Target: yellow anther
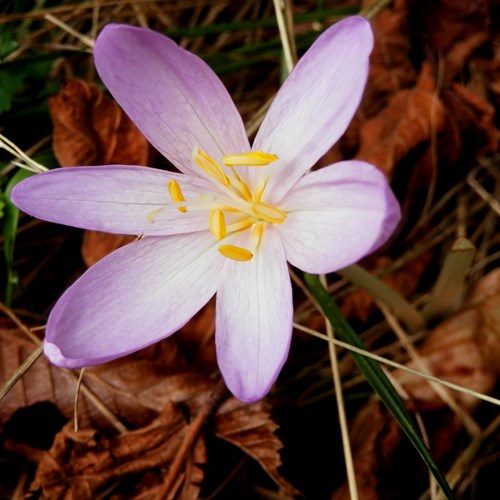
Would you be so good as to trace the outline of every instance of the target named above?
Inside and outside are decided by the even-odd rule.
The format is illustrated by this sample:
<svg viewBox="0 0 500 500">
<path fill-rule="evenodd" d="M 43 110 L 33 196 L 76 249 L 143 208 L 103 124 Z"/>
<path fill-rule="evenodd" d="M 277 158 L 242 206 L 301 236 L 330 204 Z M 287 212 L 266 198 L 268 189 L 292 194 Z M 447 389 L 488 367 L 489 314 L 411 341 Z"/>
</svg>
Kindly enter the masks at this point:
<svg viewBox="0 0 500 500">
<path fill-rule="evenodd" d="M 178 182 L 174 180 L 170 180 L 168 183 L 168 190 L 173 203 L 178 204 L 176 203 L 184 202 L 185 200 Z M 184 206 L 176 206 L 177 210 L 183 213 L 187 212 L 187 208 Z"/>
<path fill-rule="evenodd" d="M 221 245 L 218 249 L 221 255 L 232 260 L 244 262 L 249 261 L 253 258 L 253 253 L 248 250 L 244 248 L 231 245 Z"/>
<path fill-rule="evenodd" d="M 225 219 L 222 211 L 217 209 L 212 209 L 209 215 L 209 226 L 210 230 L 217 240 L 223 239 L 226 235 L 226 228 Z"/>
<path fill-rule="evenodd" d="M 273 206 L 263 202 L 254 202 L 251 207 L 251 213 L 260 219 L 265 221 L 278 224 L 282 223 L 287 219 L 287 213 Z"/>
<path fill-rule="evenodd" d="M 276 155 L 263 152 L 264 151 L 254 151 L 249 153 L 239 154 L 235 154 L 225 155 L 222 160 L 224 165 L 233 167 L 236 166 L 265 166 L 272 162 L 277 160 L 278 158 Z"/>
<path fill-rule="evenodd" d="M 222 184 L 227 187 L 231 184 L 228 178 L 224 173 L 220 165 L 211 157 L 206 153 L 200 150 L 197 150 L 194 155 L 194 160 L 199 167 L 205 172 L 212 177 Z"/>
</svg>

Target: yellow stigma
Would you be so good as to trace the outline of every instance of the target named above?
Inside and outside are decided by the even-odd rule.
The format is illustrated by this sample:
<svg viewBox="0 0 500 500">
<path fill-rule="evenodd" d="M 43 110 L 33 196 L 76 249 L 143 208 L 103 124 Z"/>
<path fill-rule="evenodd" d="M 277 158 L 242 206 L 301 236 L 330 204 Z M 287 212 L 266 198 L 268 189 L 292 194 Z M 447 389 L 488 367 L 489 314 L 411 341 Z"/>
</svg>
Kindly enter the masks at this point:
<svg viewBox="0 0 500 500">
<path fill-rule="evenodd" d="M 232 260 L 244 262 L 249 261 L 253 258 L 253 253 L 246 249 L 232 245 L 221 245 L 218 249 L 221 255 Z"/>
<path fill-rule="evenodd" d="M 177 204 L 177 203 L 186 201 L 182 193 L 180 186 L 177 181 L 171 179 L 168 183 L 168 190 L 173 203 Z M 187 208 L 184 206 L 176 206 L 177 210 L 183 213 L 187 212 Z"/>
<path fill-rule="evenodd" d="M 205 172 L 212 177 L 225 186 L 229 187 L 230 183 L 229 179 L 224 173 L 220 165 L 212 158 L 208 154 L 201 150 L 197 150 L 194 155 L 194 160 L 199 167 Z"/>
<path fill-rule="evenodd" d="M 251 205 L 251 210 L 252 214 L 261 219 L 265 221 L 278 224 L 282 223 L 287 219 L 287 213 L 273 206 L 263 202 L 257 201 Z"/>
<path fill-rule="evenodd" d="M 222 159 L 223 164 L 230 167 L 239 166 L 265 166 L 279 158 L 276 155 L 263 152 L 264 151 L 254 151 L 247 153 L 241 154 L 237 154 L 225 155 Z"/>
<path fill-rule="evenodd" d="M 212 209 L 209 215 L 209 227 L 211 232 L 217 240 L 223 239 L 226 235 L 226 228 L 225 219 L 222 211 L 218 209 Z"/>
</svg>

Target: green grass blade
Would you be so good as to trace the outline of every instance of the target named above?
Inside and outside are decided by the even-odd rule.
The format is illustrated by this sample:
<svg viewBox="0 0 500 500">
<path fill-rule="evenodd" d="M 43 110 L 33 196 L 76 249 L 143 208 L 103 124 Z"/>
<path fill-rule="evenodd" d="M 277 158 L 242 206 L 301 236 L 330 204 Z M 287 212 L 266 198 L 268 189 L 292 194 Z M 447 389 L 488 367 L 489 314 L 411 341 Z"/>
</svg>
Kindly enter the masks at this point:
<svg viewBox="0 0 500 500">
<path fill-rule="evenodd" d="M 380 367 L 375 361 L 355 353 L 350 353 L 358 367 L 397 421 L 427 465 L 448 500 L 454 498 L 453 492 L 431 456 L 430 452 L 421 439 L 401 399 L 391 383 Z M 320 306 L 325 316 L 332 325 L 338 337 L 345 342 L 366 350 L 366 347 L 345 319 L 325 288 L 321 283 L 318 276 L 304 273 L 306 283 Z"/>
</svg>

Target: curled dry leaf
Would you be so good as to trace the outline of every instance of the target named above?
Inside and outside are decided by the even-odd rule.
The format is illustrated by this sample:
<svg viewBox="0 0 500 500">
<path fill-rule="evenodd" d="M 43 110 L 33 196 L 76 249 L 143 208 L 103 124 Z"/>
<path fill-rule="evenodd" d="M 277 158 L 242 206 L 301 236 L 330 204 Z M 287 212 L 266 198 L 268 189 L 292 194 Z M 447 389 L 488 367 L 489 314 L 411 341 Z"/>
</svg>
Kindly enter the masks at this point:
<svg viewBox="0 0 500 500">
<path fill-rule="evenodd" d="M 64 85 L 59 94 L 49 99 L 49 107 L 53 124 L 53 146 L 54 152 L 61 166 L 118 164 L 147 165 L 149 161 L 150 148 L 144 136 L 113 100 L 105 96 L 95 85 L 79 80 L 71 80 Z M 133 236 L 115 235 L 94 231 L 86 231 L 82 248 L 82 252 L 85 263 L 90 266 L 115 249 L 134 240 Z"/>
<path fill-rule="evenodd" d="M 147 165 L 149 157 L 149 145 L 144 137 L 114 101 L 104 95 L 95 85 L 79 80 L 71 80 L 66 83 L 58 94 L 48 100 L 53 124 L 53 146 L 54 152 L 61 166 L 89 165 L 102 164 L 114 164 Z"/>
<path fill-rule="evenodd" d="M 477 0 L 473 1 L 467 0 L 435 0 L 413 3 L 413 9 L 410 13 L 416 22 L 426 29 L 419 32 L 425 34 L 425 44 L 435 53 L 447 53 L 455 43 L 460 42 L 473 33 L 482 33 L 487 32 L 490 21 L 490 0 Z"/>
<path fill-rule="evenodd" d="M 408 11 L 407 0 L 395 0 L 373 19 L 372 26 L 375 38 L 375 43 L 370 59 L 370 68 L 367 86 L 359 113 L 364 117 L 370 117 L 384 105 L 388 96 L 402 89 L 413 85 L 416 79 L 416 71 L 410 60 L 409 54 L 410 50 L 410 41 L 408 37 Z M 371 0 L 362 2 L 363 7 L 370 6 L 374 2 Z"/>
<path fill-rule="evenodd" d="M 296 495 L 300 493 L 278 473 L 281 463 L 279 451 L 282 447 L 282 443 L 274 432 L 278 429 L 278 425 L 273 422 L 268 405 L 263 401 L 248 405 L 233 398 L 231 398 L 222 404 L 216 415 L 214 432 L 219 437 L 238 447 L 246 454 L 255 459 L 280 488 L 280 493 L 284 495 Z"/>
<path fill-rule="evenodd" d="M 445 111 L 443 105 L 436 95 L 436 85 L 431 66 L 424 63 L 416 85 L 413 89 L 399 91 L 392 96 L 386 108 L 374 117 L 363 123 L 360 130 L 360 144 L 357 159 L 366 161 L 375 165 L 388 176 L 392 176 L 395 165 L 413 149 L 421 143 L 430 139 L 431 135 L 441 131 L 445 123 Z"/>
<path fill-rule="evenodd" d="M 418 352 L 433 375 L 482 393 L 490 393 L 495 386 L 500 370 L 500 275 L 500 269 L 490 273 L 480 280 L 461 310 L 429 332 Z M 386 490 L 387 484 L 393 481 L 398 461 L 394 458 L 397 454 L 401 432 L 393 418 L 381 410 L 380 403 L 371 401 L 360 411 L 353 422 L 351 433 L 357 482 L 360 489 L 360 498 L 374 500 L 381 498 L 392 498 Z M 428 421 L 433 410 L 442 410 L 446 405 L 426 380 L 402 370 L 397 370 L 392 374 L 410 398 L 412 409 L 423 412 Z M 460 429 L 458 419 L 450 412 L 440 412 L 428 423 L 427 430 L 430 435 L 430 447 L 436 457 L 442 456 L 450 450 Z M 479 400 L 472 396 L 452 391 L 452 396 L 466 411 L 471 412 L 477 407 Z M 348 499 L 348 489 L 345 483 L 333 496 L 334 500 Z M 405 470 L 413 466 L 406 461 Z M 408 363 L 411 368 L 419 369 L 412 363 Z"/>
<path fill-rule="evenodd" d="M 57 438 L 50 452 L 45 456 L 43 470 L 37 473 L 36 488 L 52 487 L 47 483 L 52 475 L 62 474 L 68 478 L 67 484 L 53 479 L 54 490 L 47 490 L 46 498 L 64 498 L 56 496 L 58 490 L 75 493 L 73 498 L 95 498 L 94 493 L 114 478 L 113 467 L 106 462 L 108 455 L 117 453 L 115 446 L 129 460 L 138 462 L 127 467 L 125 462 L 115 469 L 122 474 L 143 471 L 156 460 L 170 460 L 167 451 L 151 445 L 150 437 L 176 432 L 169 442 L 173 448 L 185 431 L 185 426 L 203 410 L 207 397 L 217 384 L 212 377 L 188 370 L 188 365 L 193 366 L 182 347 L 175 338 L 166 340 L 125 358 L 107 364 L 86 369 L 78 405 L 78 420 L 80 427 L 98 429 L 74 434 L 66 427 Z M 259 463 L 284 493 L 293 494 L 297 491 L 279 474 L 281 441 L 274 433 L 277 427 L 264 401 L 248 405 L 230 398 L 216 412 L 213 419 L 214 433 L 236 446 Z M 45 401 L 53 402 L 68 420 L 73 419 L 77 377 L 76 373 L 52 366 L 42 356 L 0 404 L 0 429 L 17 409 Z M 2 336 L 0 342 L 0 386 L 35 348 L 18 329 L 10 328 L 6 320 L 1 326 Z M 205 446 L 201 433 L 193 449 L 187 456 L 182 481 L 178 477 L 181 499 L 197 498 L 196 490 L 201 474 L 197 466 L 200 461 L 196 454 Z M 99 431 L 106 435 L 117 431 L 112 424 L 117 421 L 128 427 L 140 428 L 136 431 L 126 432 L 118 438 L 105 438 L 95 444 L 90 437 Z M 138 441 L 134 459 L 123 446 L 131 446 L 137 437 Z M 74 460 L 59 462 L 53 457 L 62 457 L 66 454 L 76 453 Z M 13 451 L 22 452 L 24 448 L 18 444 L 9 446 Z M 79 448 L 73 443 L 82 439 L 85 445 Z M 37 455 L 32 451 L 23 454 L 32 458 Z M 77 496 L 86 491 L 95 492 L 87 496 Z M 117 420 L 109 421 L 109 412 Z M 209 432 L 212 428 L 206 427 L 202 432 Z"/>
<path fill-rule="evenodd" d="M 350 432 L 352 449 L 354 457 L 354 468 L 356 472 L 356 480 L 359 498 L 365 500 L 377 500 L 381 498 L 391 498 L 390 494 L 384 497 L 385 492 L 380 491 L 385 487 L 381 482 L 384 476 L 383 471 L 393 466 L 393 455 L 399 444 L 402 436 L 398 425 L 395 419 L 391 418 L 386 409 L 377 401 L 372 401 L 359 412 L 355 419 Z M 332 500 L 350 500 L 349 485 L 345 483 L 333 493 Z M 394 477 L 390 480 L 394 483 Z"/>
<path fill-rule="evenodd" d="M 463 386 L 480 393 L 488 394 L 495 387 L 500 364 L 500 288 L 499 283 L 500 269 L 486 276 L 479 282 L 478 286 L 471 294 L 468 301 L 462 309 L 430 331 L 418 352 L 428 365 L 432 374 L 440 378 Z M 424 379 L 399 370 L 394 374 L 412 398 L 417 409 L 422 410 L 436 409 L 444 406 L 443 402 L 428 383 Z M 462 393 L 454 392 L 454 397 L 467 411 L 472 411 L 480 401 L 473 396 Z M 484 286 L 485 281 L 491 286 Z M 411 362 L 409 366 L 416 368 Z"/>
<path fill-rule="evenodd" d="M 58 434 L 51 449 L 45 452 L 38 465 L 35 477 L 29 490 L 44 498 L 58 499 L 71 498 L 87 499 L 94 498 L 106 488 L 112 487 L 119 488 L 120 483 L 129 477 L 157 469 L 166 471 L 172 463 L 184 438 L 187 423 L 179 407 L 171 403 L 165 406 L 165 410 L 149 425 L 139 430 L 127 432 L 112 438 L 108 438 L 91 429 L 76 432 L 68 425 Z M 192 480 L 186 495 L 179 496 L 172 492 L 171 498 L 198 498 L 199 489 Z M 197 451 L 198 466 L 206 460 L 206 455 Z M 195 477 L 197 481 L 203 478 L 202 470 L 197 466 Z M 154 484 L 151 493 L 162 488 Z M 158 482 L 162 479 L 163 473 L 159 472 Z"/>
</svg>

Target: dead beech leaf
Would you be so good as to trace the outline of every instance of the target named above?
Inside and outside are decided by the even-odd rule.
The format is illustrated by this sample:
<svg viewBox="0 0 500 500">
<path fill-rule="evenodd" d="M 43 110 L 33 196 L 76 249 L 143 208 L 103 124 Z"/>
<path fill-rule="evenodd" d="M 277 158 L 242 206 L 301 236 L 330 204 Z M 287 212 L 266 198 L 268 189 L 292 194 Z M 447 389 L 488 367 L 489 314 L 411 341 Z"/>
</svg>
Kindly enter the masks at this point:
<svg viewBox="0 0 500 500">
<path fill-rule="evenodd" d="M 187 424 L 180 408 L 170 402 L 165 408 L 161 415 L 146 427 L 110 438 L 101 435 L 92 429 L 74 432 L 69 424 L 57 435 L 51 449 L 44 454 L 38 465 L 35 477 L 29 489 L 43 498 L 60 499 L 66 498 L 85 499 L 94 498 L 107 487 L 115 485 L 130 476 L 146 472 L 156 468 L 167 469 L 173 461 L 183 440 Z M 189 496 L 173 496 L 170 498 L 197 498 L 199 487 L 194 493 L 192 481 Z M 197 467 L 195 476 L 198 483 L 203 475 L 201 469 Z M 198 451 L 198 459 L 206 460 L 206 456 Z"/>
<path fill-rule="evenodd" d="M 219 437 L 238 447 L 246 454 L 255 459 L 280 488 L 280 493 L 284 495 L 296 495 L 300 493 L 277 472 L 281 462 L 279 451 L 282 447 L 282 443 L 274 433 L 278 427 L 271 417 L 269 405 L 264 401 L 248 405 L 239 401 L 234 398 L 230 398 L 222 404 L 216 415 L 214 433 Z"/>
<path fill-rule="evenodd" d="M 146 139 L 129 118 L 113 100 L 105 96 L 95 85 L 79 80 L 71 80 L 66 83 L 58 94 L 48 101 L 53 124 L 53 147 L 55 155 L 61 166 L 120 164 L 135 165 L 148 165 L 150 154 L 150 148 Z M 95 231 L 85 231 L 82 249 L 82 255 L 86 265 L 90 266 L 112 251 L 134 240 L 134 236 L 117 235 Z"/>
<path fill-rule="evenodd" d="M 197 416 L 205 403 L 206 397 L 215 387 L 216 381 L 204 374 L 188 371 L 188 358 L 182 347 L 175 338 L 171 338 L 124 358 L 102 365 L 86 369 L 83 384 L 93 398 L 82 389 L 80 393 L 78 408 L 78 421 L 81 428 L 90 428 L 107 433 L 116 430 L 102 411 L 100 404 L 113 414 L 115 418 L 127 427 L 140 428 L 138 432 L 144 431 L 144 440 L 148 440 L 147 433 L 160 421 L 157 416 L 164 413 L 166 406 L 183 407 L 183 415 Z M 273 434 L 277 427 L 270 414 L 268 407 L 263 401 L 248 405 L 230 397 L 214 415 L 215 434 L 237 446 L 246 454 L 258 461 L 283 492 L 291 493 L 296 491 L 279 473 L 281 441 Z M 45 357 L 41 357 L 0 404 L 0 429 L 16 410 L 43 401 L 52 401 L 69 421 L 73 418 L 77 376 L 71 371 L 57 368 L 48 363 Z M 34 348 L 31 342 L 25 339 L 19 329 L 9 328 L 6 320 L 5 327 L 0 327 L 0 385 L 7 379 Z M 79 461 L 67 472 L 73 478 L 69 482 L 75 493 L 74 498 L 93 498 L 93 493 L 88 496 L 77 496 L 92 488 L 100 488 L 111 479 L 111 469 L 91 480 L 87 477 L 91 470 L 87 468 L 88 457 Z M 179 486 L 182 492 L 179 497 L 185 499 L 196 498 L 198 481 L 195 477 L 201 477 L 196 456 L 204 445 L 195 441 L 194 450 L 186 458 L 185 478 Z M 59 439 L 66 443 L 86 434 L 77 434 L 68 439 L 68 428 Z M 93 445 L 84 449 L 86 453 L 102 451 L 98 444 L 94 450 Z M 63 446 L 59 442 L 46 458 L 49 463 L 58 446 Z M 22 445 L 10 446 L 11 451 L 22 452 Z M 55 490 L 45 498 L 57 498 Z M 153 450 L 152 456 L 164 457 Z M 31 452 L 24 455 L 34 457 L 35 453 Z M 118 470 L 127 470 L 124 465 Z M 99 454 L 100 460 L 106 456 Z M 37 488 L 46 483 L 40 482 Z M 201 434 L 199 440 L 204 441 Z"/>
<path fill-rule="evenodd" d="M 462 309 L 430 331 L 418 351 L 433 375 L 482 393 L 490 393 L 495 386 L 500 370 L 500 268 L 483 277 L 470 294 Z M 405 459 L 403 472 L 398 470 L 401 431 L 395 420 L 382 409 L 379 402 L 370 401 L 355 417 L 350 434 L 352 442 L 357 484 L 359 488 L 360 498 L 371 500 L 394 498 L 386 488 L 397 477 L 416 466 Z M 426 420 L 426 427 L 433 455 L 438 458 L 449 452 L 461 427 L 458 419 L 451 411 L 443 412 L 445 404 L 426 380 L 402 370 L 395 370 L 392 375 L 402 387 L 411 400 L 411 408 L 420 412 Z M 480 402 L 477 398 L 452 390 L 452 395 L 462 408 L 469 412 L 473 411 Z M 348 486 L 345 484 L 332 495 L 334 500 L 349 499 Z M 413 363 L 407 363 L 410 367 L 418 369 Z"/>
<path fill-rule="evenodd" d="M 133 242 L 136 238 L 135 236 L 114 234 L 91 230 L 86 230 L 84 233 L 81 251 L 84 262 L 89 267 L 113 251 L 129 243 Z"/>
<path fill-rule="evenodd" d="M 57 95 L 49 99 L 49 107 L 53 124 L 53 147 L 55 155 L 61 166 L 118 164 L 137 165 L 147 165 L 149 158 L 149 146 L 144 136 L 113 100 L 103 95 L 101 91 L 93 84 L 78 80 L 69 80 Z"/>
<path fill-rule="evenodd" d="M 446 145 L 440 147 L 440 155 L 447 158 L 450 163 L 462 160 L 467 156 L 469 162 L 474 161 L 486 154 L 496 153 L 498 146 L 498 131 L 495 125 L 495 108 L 481 96 L 461 84 L 453 83 L 448 92 L 444 92 L 442 98 L 447 110 L 447 124 L 442 143 Z"/>
<path fill-rule="evenodd" d="M 480 281 L 476 290 L 487 290 L 487 293 L 474 291 L 463 308 L 429 332 L 419 351 L 420 356 L 424 359 L 433 375 L 484 394 L 490 393 L 495 386 L 500 364 L 500 288 L 484 288 L 482 281 L 497 282 L 500 271 L 496 271 L 491 275 L 487 275 Z M 399 370 L 394 375 L 411 397 L 417 409 L 426 410 L 442 408 L 445 404 L 424 379 Z M 453 396 L 462 407 L 471 411 L 479 404 L 479 400 L 473 396 L 453 391 Z M 415 367 L 411 362 L 409 366 Z"/>
<path fill-rule="evenodd" d="M 167 339 L 139 352 L 116 361 L 95 367 L 87 368 L 85 372 L 84 385 L 91 392 L 90 396 L 83 390 L 80 395 L 78 410 L 78 418 L 81 427 L 93 427 L 99 430 L 108 430 L 113 427 L 91 397 L 93 395 L 127 427 L 139 427 L 152 420 L 163 408 L 166 401 L 182 402 L 187 403 L 213 386 L 213 382 L 204 375 L 186 372 L 187 360 L 175 339 Z M 77 373 L 52 366 L 43 355 L 27 372 L 7 395 L 0 406 L 0 429 L 16 410 L 43 401 L 49 401 L 55 404 L 66 418 L 73 419 L 77 377 Z M 0 384 L 4 383 L 36 347 L 16 328 L 12 328 L 6 319 L 0 323 Z"/>
<path fill-rule="evenodd" d="M 401 434 L 399 426 L 395 419 L 391 417 L 379 401 L 373 400 L 356 415 L 350 432 L 351 444 L 354 460 L 354 466 L 359 497 L 364 500 L 377 500 L 383 498 L 390 498 L 390 496 L 384 496 L 383 487 L 383 473 L 393 465 L 393 454 L 401 441 Z M 332 500 L 350 500 L 349 484 L 345 483 L 333 493 Z"/>
<path fill-rule="evenodd" d="M 376 16 L 371 23 L 374 35 L 375 44 L 370 59 L 370 67 L 367 85 L 363 99 L 360 112 L 363 117 L 370 117 L 383 106 L 388 96 L 402 89 L 413 85 L 416 79 L 416 71 L 410 60 L 410 43 L 408 35 L 408 11 L 407 0 L 396 0 Z M 374 2 L 370 0 L 362 3 L 363 8 L 370 5 Z"/>
<path fill-rule="evenodd" d="M 426 28 L 421 32 L 425 34 L 425 42 L 434 52 L 447 53 L 456 43 L 466 39 L 470 34 L 488 32 L 488 27 L 490 23 L 490 0 L 477 0 L 472 2 L 468 0 L 435 0 L 437 1 L 415 3 L 413 14 L 416 24 Z"/>
<path fill-rule="evenodd" d="M 414 88 L 397 92 L 391 97 L 387 106 L 373 118 L 363 123 L 360 130 L 360 146 L 356 159 L 366 161 L 375 165 L 390 178 L 396 165 L 396 164 L 414 148 L 421 143 L 430 139 L 432 133 L 437 133 L 442 129 L 445 123 L 445 111 L 441 102 L 435 94 L 436 90 L 432 69 L 429 64 L 424 63 L 416 85 Z"/>
</svg>

